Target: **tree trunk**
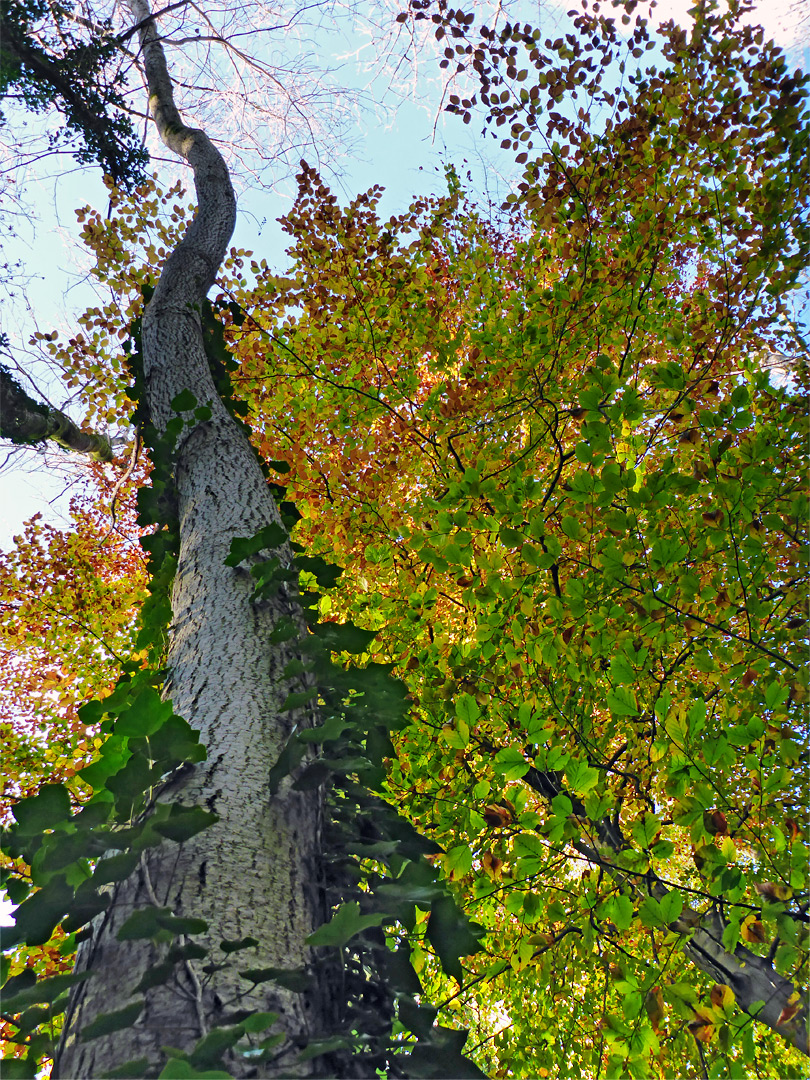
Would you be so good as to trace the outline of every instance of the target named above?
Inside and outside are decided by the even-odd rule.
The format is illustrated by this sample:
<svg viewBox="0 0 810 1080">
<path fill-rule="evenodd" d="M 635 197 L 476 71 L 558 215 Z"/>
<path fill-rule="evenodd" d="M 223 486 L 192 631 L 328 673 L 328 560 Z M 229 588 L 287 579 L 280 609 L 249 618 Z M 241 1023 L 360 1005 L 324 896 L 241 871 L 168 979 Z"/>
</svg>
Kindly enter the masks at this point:
<svg viewBox="0 0 810 1080">
<path fill-rule="evenodd" d="M 251 602 L 252 580 L 243 568 L 224 565 L 234 536 L 250 537 L 279 516 L 251 445 L 217 396 L 204 350 L 199 311 L 227 248 L 235 221 L 235 198 L 225 162 L 204 133 L 184 126 L 176 109 L 161 44 L 150 20 L 139 31 L 149 83 L 151 111 L 164 142 L 193 167 L 199 208 L 189 230 L 167 262 L 143 320 L 143 351 L 147 402 L 154 425 L 162 431 L 172 414 L 171 401 L 186 388 L 213 411 L 210 420 L 187 427 L 180 440 L 176 469 L 180 539 L 179 563 L 172 593 L 173 612 L 166 691 L 176 711 L 199 730 L 209 757 L 173 788 L 173 796 L 216 812 L 220 822 L 181 845 L 165 844 L 143 856 L 140 869 L 116 889 L 112 903 L 80 950 L 78 970 L 91 969 L 94 977 L 79 986 L 72 999 L 53 1077 L 100 1077 L 128 1060 L 146 1058 L 155 1076 L 166 1045 L 188 1051 L 210 1027 L 238 1009 L 278 1011 L 287 1040 L 279 1046 L 277 1065 L 248 1066 L 234 1056 L 227 1061 L 235 1076 L 310 1075 L 311 1065 L 297 1066 L 297 1047 L 326 1026 L 317 994 L 297 995 L 266 982 L 247 995 L 235 968 L 306 966 L 310 951 L 303 941 L 325 919 L 320 888 L 321 800 L 317 793 L 295 793 L 287 782 L 271 800 L 268 790 L 268 774 L 294 724 L 311 725 L 311 715 L 279 710 L 291 688 L 281 674 L 293 653 L 268 641 L 277 619 L 295 613 L 294 601 Z M 206 919 L 210 930 L 197 939 L 210 950 L 206 959 L 182 962 L 170 983 L 146 991 L 144 1009 L 134 1026 L 82 1043 L 80 1032 L 95 1016 L 125 1007 L 144 970 L 159 957 L 151 942 L 118 941 L 117 933 L 134 908 L 151 904 L 169 908 L 175 915 Z M 260 943 L 232 967 L 205 975 L 202 966 L 223 960 L 219 942 L 251 936 Z M 130 0 L 130 11 L 138 23 L 150 16 L 146 0 Z"/>
</svg>

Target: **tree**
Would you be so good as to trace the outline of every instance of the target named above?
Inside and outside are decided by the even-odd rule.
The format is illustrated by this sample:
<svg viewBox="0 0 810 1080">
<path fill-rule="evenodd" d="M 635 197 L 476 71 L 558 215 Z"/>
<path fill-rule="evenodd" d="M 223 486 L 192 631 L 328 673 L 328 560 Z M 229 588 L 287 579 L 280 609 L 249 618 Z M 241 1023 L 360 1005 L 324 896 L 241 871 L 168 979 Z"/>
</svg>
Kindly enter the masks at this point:
<svg viewBox="0 0 810 1080">
<path fill-rule="evenodd" d="M 773 49 L 747 62 L 755 34 L 709 12 L 690 43 L 674 26 L 662 38 L 669 66 L 637 78 L 602 131 L 548 108 L 550 148 L 528 162 L 544 92 L 555 102 L 569 85 L 614 109 L 617 94 L 600 86 L 617 38 L 610 20 L 582 15 L 577 36 L 541 47 L 529 27 L 467 43 L 468 18 L 440 9 L 435 25 L 475 67 L 493 121 L 528 166 L 515 218 L 499 228 L 468 208 L 452 172 L 449 194 L 385 224 L 376 217 L 374 191 L 343 211 L 315 172 L 302 169 L 300 198 L 288 221 L 296 262 L 285 280 L 256 265 L 257 285 L 247 286 L 241 253 L 232 254 L 215 307 L 240 366 L 237 376 L 259 446 L 304 514 L 295 537 L 310 550 L 348 564 L 341 589 L 316 600 L 334 646 L 347 616 L 369 629 L 352 648 L 399 664 L 416 700 L 416 721 L 375 752 L 370 735 L 343 768 L 368 779 L 367 759 L 389 758 L 384 791 L 444 847 L 434 855 L 489 935 L 486 951 L 446 965 L 467 983 L 454 997 L 487 1039 L 496 1034 L 485 1014 L 501 1008 L 514 1020 L 482 1062 L 540 1075 L 611 1068 L 635 1075 L 705 1072 L 707 1054 L 723 1069 L 768 1054 L 769 1072 L 797 1069 L 780 1036 L 804 1050 L 804 1000 L 793 987 L 806 952 L 801 790 L 792 780 L 802 754 L 788 719 L 802 699 L 798 535 L 803 513 L 797 396 L 770 385 L 756 357 L 781 343 L 773 328 L 807 259 L 803 81 L 788 75 Z M 221 545 L 199 606 L 229 626 L 217 584 L 263 548 L 229 548 L 231 537 L 279 524 L 273 513 L 230 524 L 225 538 L 198 516 L 195 490 L 228 490 L 231 474 L 214 486 L 199 451 L 223 457 L 222 431 L 251 458 L 239 428 L 216 406 L 202 334 L 217 335 L 197 291 L 200 324 L 180 308 L 184 355 L 197 355 L 195 380 L 159 387 L 148 360 L 178 318 L 164 306 L 173 274 L 170 259 L 143 319 L 149 406 L 157 425 L 179 433 L 180 585 L 195 586 L 190 564 L 207 540 Z M 425 941 L 442 956 L 443 900 L 410 868 L 387 886 L 416 906 L 414 958 L 427 994 L 442 986 Z M 117 219 L 87 221 L 101 264 L 131 296 L 154 269 L 130 266 L 123 281 L 113 264 L 132 209 Z M 183 659 L 195 623 L 182 617 L 177 592 L 169 657 L 174 706 L 193 698 L 195 656 Z M 145 942 L 201 916 L 234 944 L 244 935 L 179 893 L 163 914 L 157 893 Z M 255 561 L 263 642 L 283 624 L 273 558 Z M 134 885 L 147 893 L 177 849 L 149 848 Z M 561 1017 L 560 1002 L 579 992 L 601 997 L 599 1015 Z M 433 1030 L 433 1012 L 400 998 L 400 1020 L 415 1033 Z M 324 754 L 299 759 L 312 783 L 337 767 L 323 731 Z M 373 901 L 332 919 L 372 936 Z M 154 1040 L 153 1031 L 126 1028 L 89 1043 L 91 1050 L 117 1040 Z M 211 844 L 220 822 L 182 846 L 180 864 L 195 866 L 195 845 Z M 296 998 L 281 993 L 268 1004 L 295 1031 Z M 179 984 L 194 988 L 195 956 L 181 940 Z M 121 923 L 134 899 L 122 885 L 111 918 Z M 219 771 L 217 732 L 205 732 L 211 775 Z M 189 810 L 176 813 L 178 836 L 201 821 Z M 120 392 L 121 380 L 108 369 L 98 395 Z M 73 360 L 76 375 L 95 371 L 95 355 Z M 647 27 L 639 23 L 627 50 L 643 50 Z M 262 965 L 287 969 L 286 955 L 264 953 Z M 259 790 L 282 745 L 268 747 Z M 381 860 L 381 838 L 370 835 L 364 852 Z M 325 907 L 298 930 L 298 943 L 326 914 Z M 246 1035 L 214 1027 L 208 1042 Z M 231 693 L 256 676 L 249 661 Z M 191 431 L 172 418 L 196 410 Z M 248 996 L 245 1006 L 263 1011 L 269 1000 Z M 472 116 L 472 96 L 450 105 Z M 107 947 L 137 956 L 137 942 Z M 200 767 L 182 793 L 191 802 Z M 217 687 L 211 710 L 230 698 Z M 754 1041 L 753 1015 L 767 1033 Z M 268 493 L 260 472 L 252 491 Z"/>
</svg>

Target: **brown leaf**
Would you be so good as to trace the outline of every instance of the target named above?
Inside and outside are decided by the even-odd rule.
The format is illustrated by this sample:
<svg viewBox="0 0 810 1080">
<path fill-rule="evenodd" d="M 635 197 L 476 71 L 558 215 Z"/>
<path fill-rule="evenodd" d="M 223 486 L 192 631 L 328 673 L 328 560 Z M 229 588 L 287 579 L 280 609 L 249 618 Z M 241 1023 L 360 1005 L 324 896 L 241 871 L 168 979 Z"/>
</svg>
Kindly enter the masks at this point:
<svg viewBox="0 0 810 1080">
<path fill-rule="evenodd" d="M 719 835 L 724 836 L 728 834 L 728 827 L 727 820 L 723 812 L 718 809 L 713 811 L 704 811 L 703 816 L 703 821 L 704 827 L 709 834 L 715 836 Z"/>
<path fill-rule="evenodd" d="M 793 894 L 792 888 L 783 884 L 768 882 L 757 882 L 754 886 L 756 890 L 764 899 L 775 902 L 783 902 L 791 898 Z"/>
<path fill-rule="evenodd" d="M 482 856 L 482 865 L 485 872 L 491 878 L 496 881 L 501 880 L 503 871 L 504 861 L 490 851 L 485 851 Z"/>
<path fill-rule="evenodd" d="M 724 513 L 722 509 L 717 508 L 713 510 L 704 512 L 701 515 L 704 522 L 708 524 L 719 524 L 724 519 Z"/>
<path fill-rule="evenodd" d="M 694 1019 L 688 1024 L 688 1028 L 695 1038 L 702 1042 L 709 1043 L 714 1036 L 715 1030 L 714 1016 L 705 1011 L 697 1008 L 694 1012 Z"/>
<path fill-rule="evenodd" d="M 503 828 L 510 824 L 512 819 L 512 815 L 508 809 L 498 804 L 490 804 L 484 808 L 482 815 L 486 823 L 492 828 Z"/>
<path fill-rule="evenodd" d="M 795 841 L 801 834 L 801 830 L 797 822 L 791 818 L 787 818 L 785 821 L 785 826 L 788 832 L 790 842 Z"/>
<path fill-rule="evenodd" d="M 741 936 L 743 940 L 750 943 L 761 944 L 766 941 L 766 934 L 764 926 L 762 922 L 754 916 L 750 916 L 744 920 L 741 926 Z"/>
<path fill-rule="evenodd" d="M 647 994 L 645 1000 L 645 1009 L 650 1020 L 653 1031 L 657 1034 L 660 1030 L 660 1023 L 664 1016 L 665 1010 L 663 997 L 660 986 L 654 986 Z"/>
<path fill-rule="evenodd" d="M 776 1023 L 779 1025 L 786 1024 L 796 1016 L 800 1010 L 801 1002 L 798 1001 L 794 1003 L 786 1005 L 781 1011 Z"/>
<path fill-rule="evenodd" d="M 710 1000 L 713 1007 L 723 1009 L 729 1008 L 733 1003 L 735 999 L 734 993 L 731 987 L 726 984 L 715 983 L 710 992 Z"/>
</svg>

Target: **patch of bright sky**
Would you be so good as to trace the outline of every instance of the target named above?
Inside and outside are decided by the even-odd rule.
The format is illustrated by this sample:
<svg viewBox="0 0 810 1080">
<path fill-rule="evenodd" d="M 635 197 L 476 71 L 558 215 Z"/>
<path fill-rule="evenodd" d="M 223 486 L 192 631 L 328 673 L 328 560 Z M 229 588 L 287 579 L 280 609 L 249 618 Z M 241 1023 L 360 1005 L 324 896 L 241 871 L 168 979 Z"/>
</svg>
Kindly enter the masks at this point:
<svg viewBox="0 0 810 1080">
<path fill-rule="evenodd" d="M 30 167 L 27 175 L 17 177 L 17 189 L 25 192 L 26 204 L 13 220 L 18 238 L 5 247 L 5 258 L 21 261 L 31 276 L 15 298 L 4 298 L 2 329 L 9 335 L 14 354 L 30 372 L 40 393 L 52 393 L 61 407 L 65 403 L 51 377 L 26 350 L 25 343 L 35 329 L 70 331 L 78 314 L 95 300 L 88 275 L 89 259 L 79 243 L 74 208 L 88 203 L 100 208 L 106 204 L 106 194 L 97 171 L 70 166 L 65 172 L 65 159 L 50 159 Z M 426 76 L 426 65 L 436 61 L 422 60 L 422 74 L 416 76 L 413 96 L 391 114 L 376 116 L 370 111 L 358 112 L 354 131 L 349 133 L 355 156 L 310 162 L 332 179 L 337 194 L 345 199 L 378 183 L 387 189 L 380 210 L 384 216 L 405 209 L 413 196 L 443 190 L 442 161 L 453 161 L 460 173 L 472 172 L 475 187 L 500 202 L 509 182 L 508 163 L 502 160 L 505 173 L 500 176 L 496 142 L 480 136 L 480 124 L 465 125 L 440 110 L 440 83 Z M 81 465 L 63 454 L 49 453 L 46 468 L 41 454 L 16 450 L 0 474 L 0 546 L 8 548 L 25 520 L 37 511 L 56 523 L 66 521 L 67 495 L 81 480 Z M 273 192 L 251 190 L 242 195 L 234 244 L 283 269 L 286 242 L 276 219 L 290 207 L 295 185 L 288 179 Z M 770 35 L 789 52 L 792 64 L 810 69 L 810 48 L 805 40 L 810 23 L 796 0 L 770 0 L 755 13 Z M 528 5 L 520 17 L 555 37 L 573 0 Z M 370 43 L 351 41 L 336 35 L 322 43 L 321 58 L 350 61 L 355 53 L 359 68 Z M 653 24 L 671 18 L 687 26 L 690 0 L 666 0 L 656 6 Z M 382 88 L 372 86 L 371 97 Z"/>
</svg>

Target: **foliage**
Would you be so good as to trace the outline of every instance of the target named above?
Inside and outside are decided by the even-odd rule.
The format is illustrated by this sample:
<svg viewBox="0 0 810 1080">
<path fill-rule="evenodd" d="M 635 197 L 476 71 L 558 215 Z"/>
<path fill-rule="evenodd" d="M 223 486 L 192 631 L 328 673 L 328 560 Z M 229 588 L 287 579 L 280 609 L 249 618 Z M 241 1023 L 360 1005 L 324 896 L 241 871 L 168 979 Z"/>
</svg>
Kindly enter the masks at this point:
<svg viewBox="0 0 810 1080">
<path fill-rule="evenodd" d="M 302 167 L 298 202 L 286 218 L 292 266 L 282 277 L 236 250 L 224 268 L 215 310 L 239 366 L 232 376 L 259 451 L 302 516 L 293 533 L 317 625 L 310 637 L 324 711 L 323 753 L 311 761 L 302 742 L 289 744 L 279 773 L 305 760 L 299 784 L 333 775 L 337 818 L 391 824 L 363 786 L 375 788 L 415 825 L 468 915 L 488 931 L 481 951 L 451 931 L 453 903 L 429 870 L 417 833 L 364 835 L 357 852 L 365 884 L 349 894 L 314 943 L 340 946 L 357 939 L 380 958 L 375 928 L 393 911 L 427 1000 L 473 1031 L 474 1058 L 495 1075 L 799 1075 L 798 1041 L 803 999 L 786 997 L 776 1022 L 755 1026 L 732 964 L 736 955 L 799 982 L 807 960 L 806 814 L 803 797 L 806 607 L 803 545 L 806 358 L 797 357 L 790 386 L 768 380 L 767 357 L 793 348 L 784 320 L 808 257 L 806 78 L 788 73 L 778 52 L 729 15 L 702 8 L 692 38 L 673 25 L 652 40 L 641 21 L 623 43 L 612 20 L 584 12 L 567 38 L 545 42 L 527 26 L 474 36 L 465 13 L 439 6 L 434 20 L 456 63 L 470 64 L 488 120 L 527 171 L 507 211 L 482 216 L 450 169 L 447 192 L 383 223 L 376 188 L 343 208 L 313 170 Z M 115 217 L 86 214 L 86 235 L 115 294 L 108 308 L 88 313 L 81 350 L 54 345 L 72 380 L 95 380 L 88 408 L 115 412 L 124 401 L 124 378 L 109 357 L 159 259 L 181 224 L 181 206 L 160 224 L 160 196 L 130 204 L 114 192 Z M 411 984 L 400 998 L 399 1023 L 418 1036 L 449 1040 Z M 690 944 L 717 917 L 729 975 L 700 968 Z M 411 707 L 384 688 L 369 725 L 361 693 L 374 700 L 374 662 L 392 666 L 411 692 Z M 252 568 L 259 590 L 276 587 L 279 568 L 263 557 Z M 272 537 L 235 544 L 232 559 L 259 556 Z M 618 50 L 626 53 L 621 87 L 606 83 Z M 209 321 L 212 362 L 224 365 L 218 325 Z M 478 107 L 473 93 L 450 104 L 466 121 Z M 367 901 L 370 886 L 409 913 Z M 633 64 L 653 45 L 656 61 L 636 75 Z M 575 92 L 589 104 L 578 112 L 559 103 Z"/>
<path fill-rule="evenodd" d="M 28 110 L 39 113 L 55 105 L 65 118 L 65 129 L 49 136 L 50 147 L 79 138 L 80 146 L 74 153 L 79 163 L 97 162 L 115 182 L 129 187 L 143 179 L 147 155 L 132 127 L 123 98 L 124 82 L 120 64 L 120 41 L 112 33 L 110 23 L 94 24 L 72 15 L 60 4 L 42 0 L 2 0 L 0 7 L 0 95 L 18 94 Z M 85 40 L 80 34 L 84 24 Z M 0 113 L 0 124 L 6 120 Z"/>
</svg>

